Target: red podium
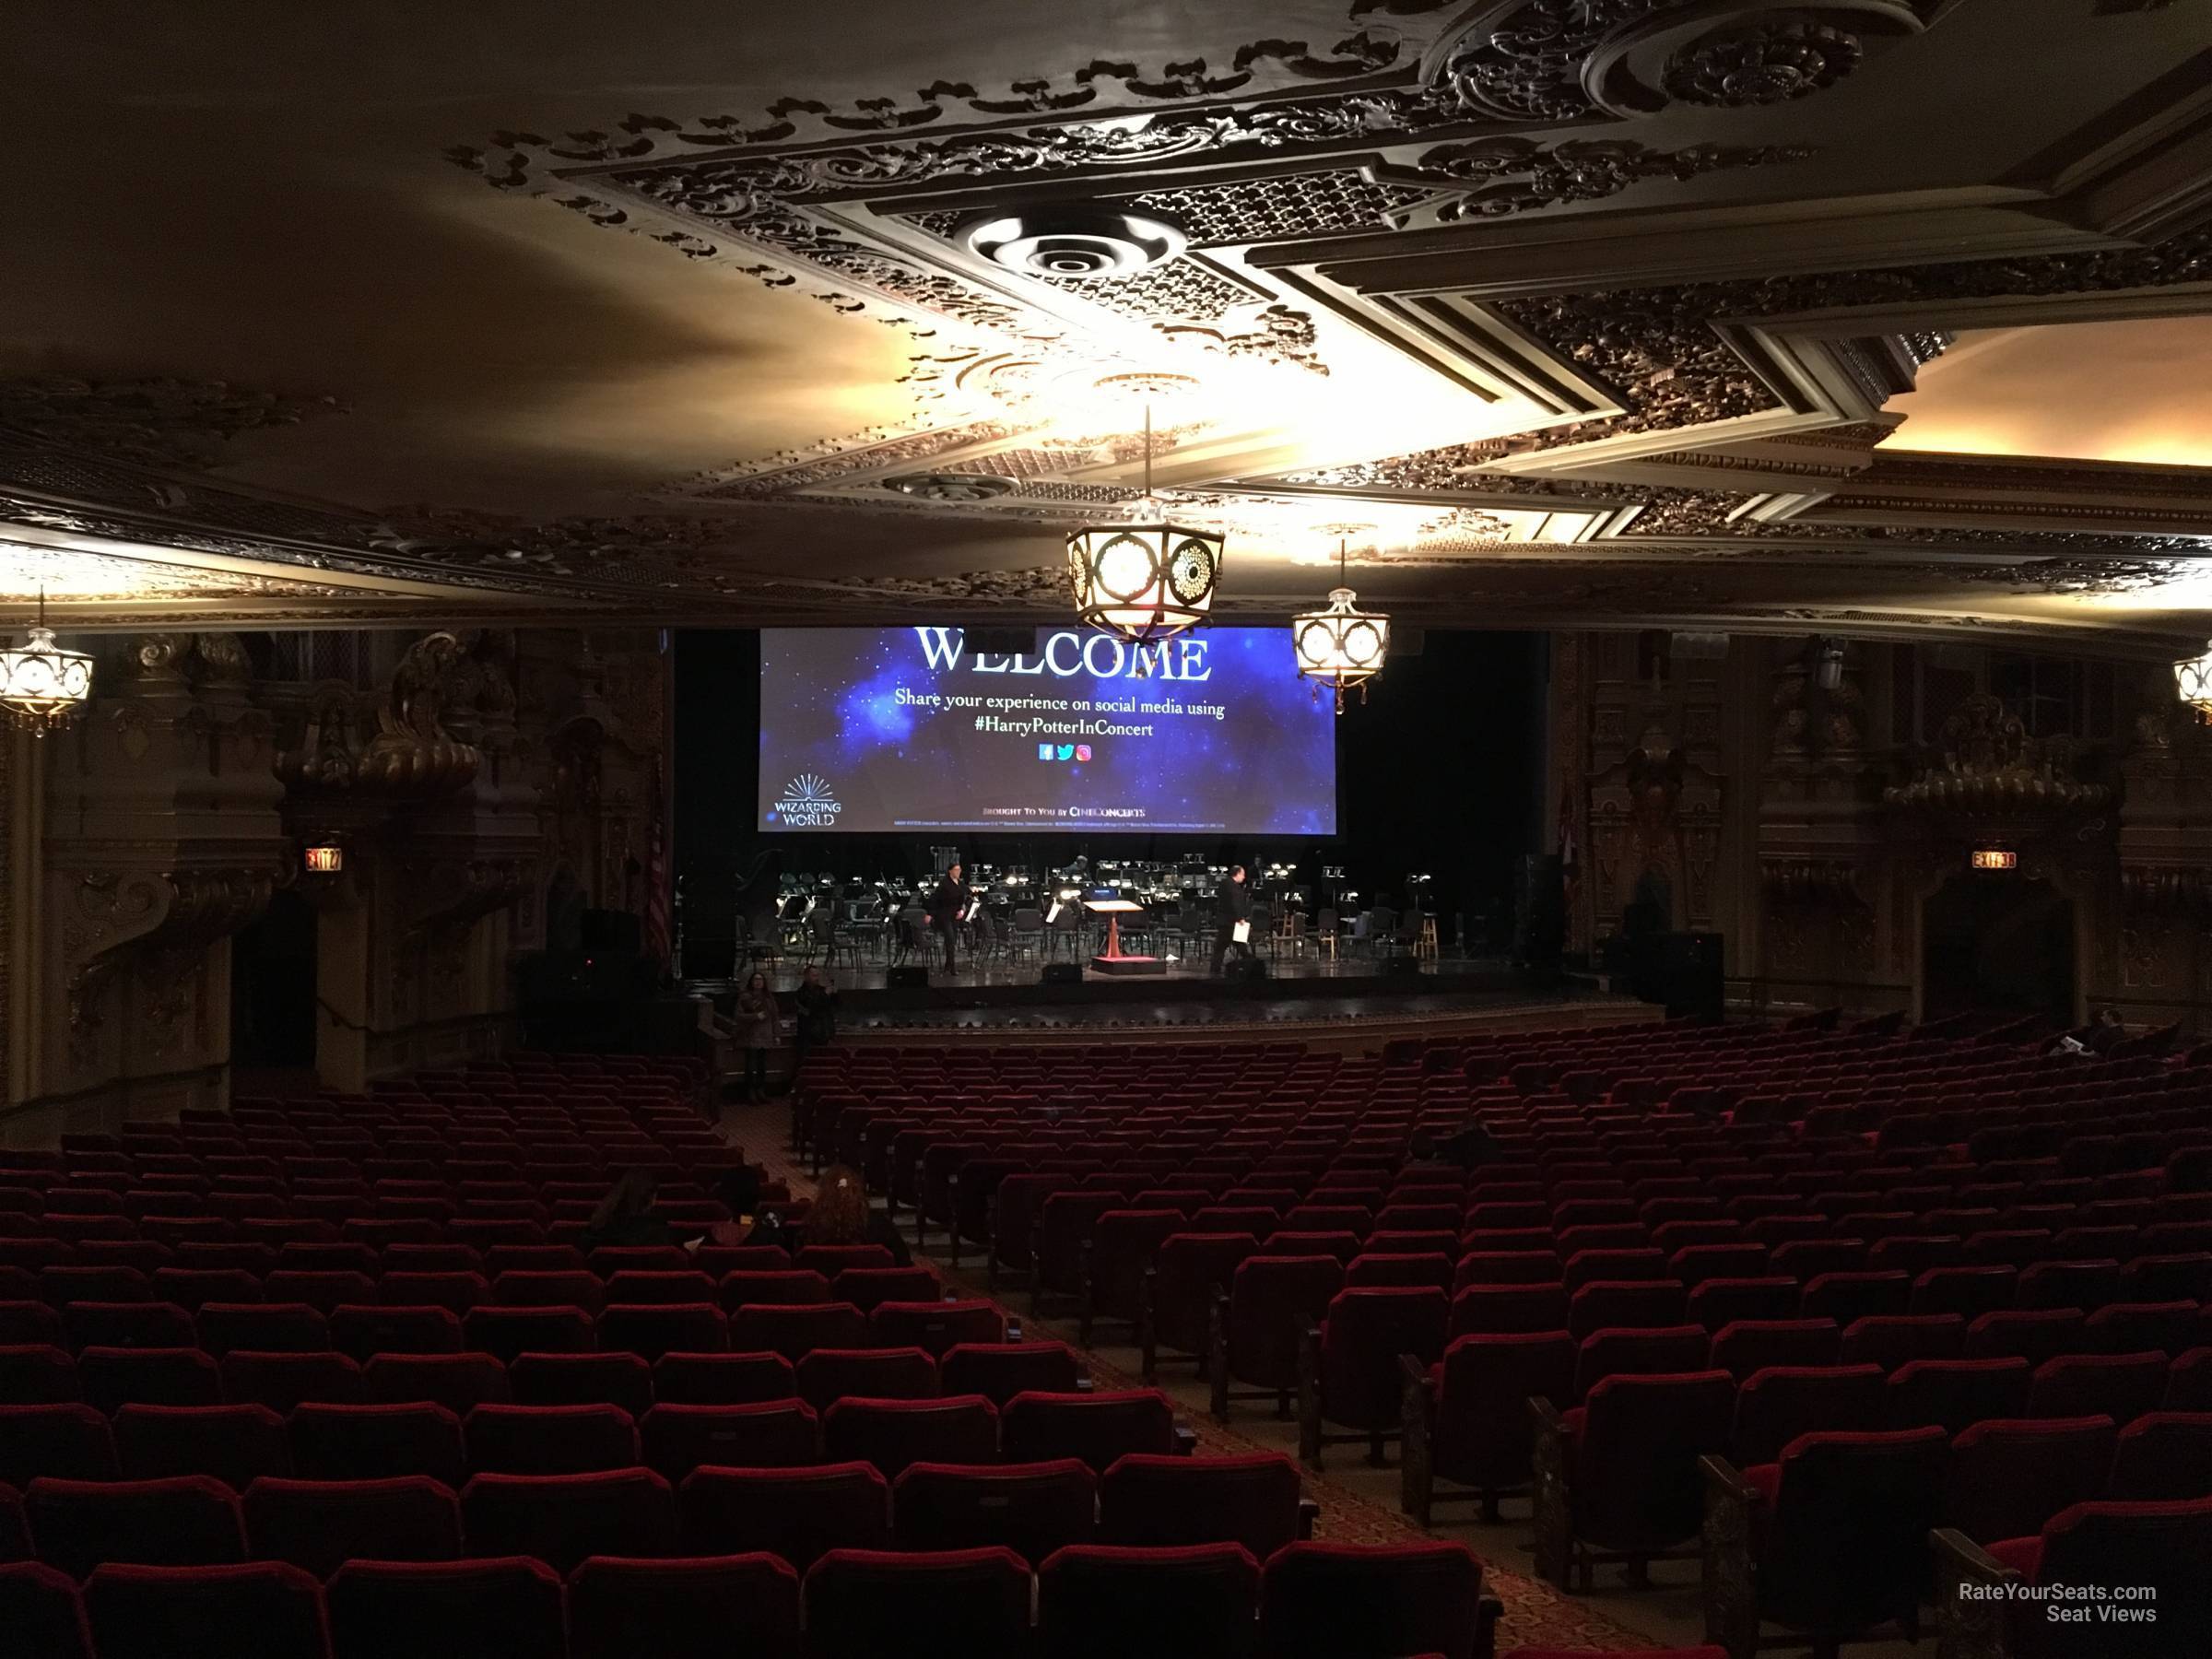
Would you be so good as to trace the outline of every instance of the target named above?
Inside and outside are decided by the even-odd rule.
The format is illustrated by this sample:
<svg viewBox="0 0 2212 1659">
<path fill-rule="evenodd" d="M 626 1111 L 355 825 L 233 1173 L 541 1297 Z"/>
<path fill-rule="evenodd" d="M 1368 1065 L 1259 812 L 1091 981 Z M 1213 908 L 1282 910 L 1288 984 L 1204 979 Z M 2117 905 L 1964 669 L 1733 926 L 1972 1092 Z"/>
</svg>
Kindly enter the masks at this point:
<svg viewBox="0 0 2212 1659">
<path fill-rule="evenodd" d="M 1116 898 L 1108 900 L 1085 900 L 1084 906 L 1088 912 L 1108 916 L 1108 934 L 1103 951 L 1091 959 L 1091 968 L 1100 973 L 1118 976 L 1165 975 L 1167 963 L 1158 957 L 1124 954 L 1121 950 L 1118 929 L 1119 915 L 1142 912 L 1144 906 L 1136 900 Z"/>
</svg>

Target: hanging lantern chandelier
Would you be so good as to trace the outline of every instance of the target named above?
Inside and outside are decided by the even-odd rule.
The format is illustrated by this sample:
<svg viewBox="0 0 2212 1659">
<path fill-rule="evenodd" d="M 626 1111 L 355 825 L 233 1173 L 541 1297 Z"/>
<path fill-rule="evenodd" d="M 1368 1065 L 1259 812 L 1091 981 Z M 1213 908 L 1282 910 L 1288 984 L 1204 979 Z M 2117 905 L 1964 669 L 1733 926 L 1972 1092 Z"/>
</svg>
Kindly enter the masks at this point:
<svg viewBox="0 0 2212 1659">
<path fill-rule="evenodd" d="M 1357 609 L 1355 592 L 1346 583 L 1346 546 L 1339 537 L 1339 584 L 1330 592 L 1327 608 L 1296 615 L 1291 623 L 1299 675 L 1313 680 L 1315 700 L 1324 683 L 1334 687 L 1335 712 L 1342 714 L 1347 688 L 1358 685 L 1364 702 L 1366 683 L 1382 670 L 1388 650 L 1389 619 L 1386 615 Z"/>
<path fill-rule="evenodd" d="M 1169 524 L 1166 505 L 1154 497 L 1151 479 L 1152 428 L 1149 404 L 1145 418 L 1144 492 L 1133 512 L 1139 522 L 1082 527 L 1067 536 L 1069 573 L 1079 620 L 1135 644 L 1149 644 L 1179 634 L 1208 619 L 1222 560 L 1225 538 L 1218 533 Z"/>
<path fill-rule="evenodd" d="M 71 724 L 83 711 L 90 696 L 94 660 L 88 654 L 60 647 L 45 621 L 45 592 L 41 581 L 38 599 L 38 618 L 24 645 L 0 649 L 0 712 L 14 727 L 40 736 Z"/>
<path fill-rule="evenodd" d="M 2175 662 L 2173 670 L 2180 700 L 2194 709 L 2201 718 L 2212 719 L 2212 641 L 2208 641 L 2206 651 L 2198 656 Z"/>
</svg>

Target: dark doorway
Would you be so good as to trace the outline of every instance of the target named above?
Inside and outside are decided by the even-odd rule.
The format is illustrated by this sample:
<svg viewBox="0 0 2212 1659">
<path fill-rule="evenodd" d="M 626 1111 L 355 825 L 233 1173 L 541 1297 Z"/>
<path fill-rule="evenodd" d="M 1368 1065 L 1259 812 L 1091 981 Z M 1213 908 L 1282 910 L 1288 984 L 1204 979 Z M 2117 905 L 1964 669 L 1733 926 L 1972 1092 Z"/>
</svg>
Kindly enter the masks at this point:
<svg viewBox="0 0 2212 1659">
<path fill-rule="evenodd" d="M 2013 1014 L 2043 1013 L 2065 1024 L 2076 1018 L 2074 902 L 2059 895 L 2047 881 L 2012 874 L 1980 873 L 1955 877 L 1925 902 L 1924 913 L 1924 1018 L 1933 1019 L 1974 1011 Z"/>
<path fill-rule="evenodd" d="M 296 890 L 276 891 L 263 917 L 233 937 L 231 950 L 231 1061 L 233 1071 L 313 1068 L 316 1060 L 317 916 L 314 909 Z"/>
</svg>

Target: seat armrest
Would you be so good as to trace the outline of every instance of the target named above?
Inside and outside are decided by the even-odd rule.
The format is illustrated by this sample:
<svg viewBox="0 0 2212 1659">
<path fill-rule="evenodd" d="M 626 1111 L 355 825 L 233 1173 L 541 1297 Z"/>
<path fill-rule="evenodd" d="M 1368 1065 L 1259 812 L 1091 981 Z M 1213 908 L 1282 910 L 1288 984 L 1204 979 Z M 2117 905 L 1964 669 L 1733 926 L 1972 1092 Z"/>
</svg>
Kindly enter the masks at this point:
<svg viewBox="0 0 2212 1659">
<path fill-rule="evenodd" d="M 1434 1475 L 1432 1449 L 1437 1394 L 1430 1383 L 1428 1366 L 1415 1354 L 1399 1355 L 1402 1393 L 1401 1509 L 1424 1529 L 1430 1524 Z"/>
<path fill-rule="evenodd" d="M 1753 1519 L 1761 1496 L 1725 1458 L 1708 1454 L 1699 1460 L 1706 1495 L 1700 1533 L 1701 1594 L 1705 1641 L 1722 1648 L 1731 1659 L 1750 1659 L 1757 1650 L 1759 1621 L 1752 1550 Z"/>
<path fill-rule="evenodd" d="M 1316 1500 L 1301 1497 L 1298 1503 L 1298 1523 L 1296 1537 L 1300 1541 L 1311 1541 L 1320 1514 L 1320 1505 Z"/>
<path fill-rule="evenodd" d="M 1496 1631 L 1503 1611 L 1501 1599 L 1485 1593 L 1478 1597 L 1477 1635 L 1472 1653 L 1475 1659 L 1496 1659 Z"/>
<path fill-rule="evenodd" d="M 1006 1320 L 1006 1341 L 1009 1344 L 1018 1344 L 1024 1340 L 1024 1329 L 1019 1316 L 1010 1315 Z"/>
<path fill-rule="evenodd" d="M 1198 1438 L 1195 1429 L 1178 1420 L 1173 1427 L 1174 1454 L 1186 1457 L 1194 1455 L 1198 1446 Z"/>
<path fill-rule="evenodd" d="M 1319 1371 L 1320 1363 L 1321 1332 L 1317 1325 L 1310 1325 L 1300 1334 L 1298 1357 L 1298 1420 L 1300 1461 L 1317 1471 L 1322 1464 L 1322 1406 Z"/>
<path fill-rule="evenodd" d="M 1206 1368 L 1209 1383 L 1211 1412 L 1217 1422 L 1226 1424 L 1229 1419 L 1230 1368 L 1228 1335 L 1230 1296 L 1225 1292 L 1216 1296 L 1209 1315 Z"/>
<path fill-rule="evenodd" d="M 1561 1415 L 1546 1397 L 1533 1396 L 1528 1401 L 1533 1430 L 1532 1450 L 1534 1535 L 1531 1548 L 1537 1575 L 1564 1593 L 1568 1592 L 1572 1542 L 1572 1451 L 1568 1429 Z"/>
<path fill-rule="evenodd" d="M 1157 1337 L 1156 1305 L 1158 1269 L 1156 1265 L 1147 1265 L 1141 1275 L 1138 1287 L 1136 1337 L 1141 1359 L 1140 1380 L 1148 1387 L 1157 1381 Z"/>
<path fill-rule="evenodd" d="M 2021 1574 L 1996 1560 L 1965 1534 L 1951 1528 L 1938 1528 L 1929 1535 L 1936 1566 L 1936 1659 L 2008 1659 L 2011 1653 L 2006 1617 L 2010 1603 L 1997 1598 L 2005 1593 L 2001 1587 L 2021 1583 Z"/>
</svg>

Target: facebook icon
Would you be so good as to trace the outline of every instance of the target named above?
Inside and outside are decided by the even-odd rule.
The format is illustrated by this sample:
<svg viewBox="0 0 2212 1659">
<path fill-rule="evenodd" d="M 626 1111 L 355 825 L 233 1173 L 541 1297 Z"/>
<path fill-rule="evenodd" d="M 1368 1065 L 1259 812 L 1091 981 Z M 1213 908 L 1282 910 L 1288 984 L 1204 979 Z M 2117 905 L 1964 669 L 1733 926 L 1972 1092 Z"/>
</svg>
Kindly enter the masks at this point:
<svg viewBox="0 0 2212 1659">
<path fill-rule="evenodd" d="M 1039 743 L 1038 747 L 1038 759 L 1049 761 L 1054 759 L 1054 746 L 1050 743 Z"/>
</svg>

